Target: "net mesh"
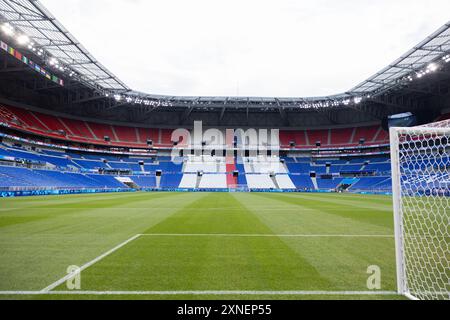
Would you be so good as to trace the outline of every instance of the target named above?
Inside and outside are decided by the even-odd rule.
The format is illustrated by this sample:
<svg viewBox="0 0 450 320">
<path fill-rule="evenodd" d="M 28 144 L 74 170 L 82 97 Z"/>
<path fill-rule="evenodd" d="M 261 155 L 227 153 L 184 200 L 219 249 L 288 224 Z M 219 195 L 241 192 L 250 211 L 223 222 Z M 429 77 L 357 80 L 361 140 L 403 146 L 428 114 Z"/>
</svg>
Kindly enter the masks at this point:
<svg viewBox="0 0 450 320">
<path fill-rule="evenodd" d="M 450 235 L 450 223 L 449 219 L 450 211 L 450 155 L 449 151 L 450 125 L 450 120 L 419 127 L 398 130 L 398 151 L 400 186 L 399 195 L 402 245 L 403 285 L 406 292 L 419 299 L 450 299 L 450 253 L 449 249 Z"/>
</svg>

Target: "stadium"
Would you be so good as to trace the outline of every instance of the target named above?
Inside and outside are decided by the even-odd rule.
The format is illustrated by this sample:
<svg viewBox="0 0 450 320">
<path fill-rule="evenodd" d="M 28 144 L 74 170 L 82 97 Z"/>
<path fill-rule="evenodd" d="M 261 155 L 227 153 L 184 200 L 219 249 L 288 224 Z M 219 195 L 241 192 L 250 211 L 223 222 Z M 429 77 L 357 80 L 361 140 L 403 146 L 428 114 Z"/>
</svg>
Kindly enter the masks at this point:
<svg viewBox="0 0 450 320">
<path fill-rule="evenodd" d="M 385 68 L 342 94 L 305 98 L 222 96 L 167 96 L 134 91 L 104 66 L 37 0 L 0 0 L 0 287 L 0 299 L 405 299 L 450 299 L 449 231 L 450 163 L 450 21 Z"/>
</svg>

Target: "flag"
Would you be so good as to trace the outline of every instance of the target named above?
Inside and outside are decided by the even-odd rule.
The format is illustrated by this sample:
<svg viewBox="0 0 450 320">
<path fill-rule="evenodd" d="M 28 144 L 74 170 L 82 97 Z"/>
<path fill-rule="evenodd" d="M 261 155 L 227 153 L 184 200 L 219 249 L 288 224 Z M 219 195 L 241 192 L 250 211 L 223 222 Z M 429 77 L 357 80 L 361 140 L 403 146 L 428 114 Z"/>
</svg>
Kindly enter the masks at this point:
<svg viewBox="0 0 450 320">
<path fill-rule="evenodd" d="M 15 54 L 15 49 L 11 47 L 10 46 L 8 51 L 10 55 L 14 56 Z"/>
<path fill-rule="evenodd" d="M 16 49 L 15 54 L 16 59 L 21 60 L 22 60 L 22 54 L 18 51 Z"/>
<path fill-rule="evenodd" d="M 65 80 L 61 79 L 60 78 L 59 83 L 61 86 L 64 86 L 64 81 Z"/>
<path fill-rule="evenodd" d="M 22 57 L 22 62 L 28 65 L 28 58 L 25 56 Z"/>
<path fill-rule="evenodd" d="M 8 51 L 8 45 L 2 41 L 0 41 L 0 45 L 1 49 L 5 50 L 3 51 Z"/>
</svg>

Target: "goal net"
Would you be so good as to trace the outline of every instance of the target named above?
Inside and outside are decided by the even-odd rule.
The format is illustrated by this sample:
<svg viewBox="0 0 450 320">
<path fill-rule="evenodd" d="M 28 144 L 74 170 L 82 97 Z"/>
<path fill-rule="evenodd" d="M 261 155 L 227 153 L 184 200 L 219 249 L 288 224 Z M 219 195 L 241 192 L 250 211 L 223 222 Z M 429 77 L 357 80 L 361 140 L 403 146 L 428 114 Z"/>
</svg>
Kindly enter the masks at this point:
<svg viewBox="0 0 450 320">
<path fill-rule="evenodd" d="M 412 299 L 450 299 L 450 253 L 449 249 L 450 235 L 450 120 L 418 127 L 408 128 L 392 128 L 390 133 L 391 139 L 391 149 L 395 227 L 397 266 L 397 283 L 399 293 L 407 296 Z"/>
</svg>

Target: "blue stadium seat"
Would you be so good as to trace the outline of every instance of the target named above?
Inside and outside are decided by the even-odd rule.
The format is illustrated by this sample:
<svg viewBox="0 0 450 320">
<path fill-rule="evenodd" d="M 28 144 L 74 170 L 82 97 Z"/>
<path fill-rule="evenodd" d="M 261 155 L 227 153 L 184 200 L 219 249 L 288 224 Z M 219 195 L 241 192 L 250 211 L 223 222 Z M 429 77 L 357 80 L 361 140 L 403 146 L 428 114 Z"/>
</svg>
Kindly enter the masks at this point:
<svg viewBox="0 0 450 320">
<path fill-rule="evenodd" d="M 299 189 L 310 189 L 310 190 L 314 189 L 314 186 L 312 181 L 309 175 L 289 175 L 292 181 L 298 190 Z"/>
</svg>

